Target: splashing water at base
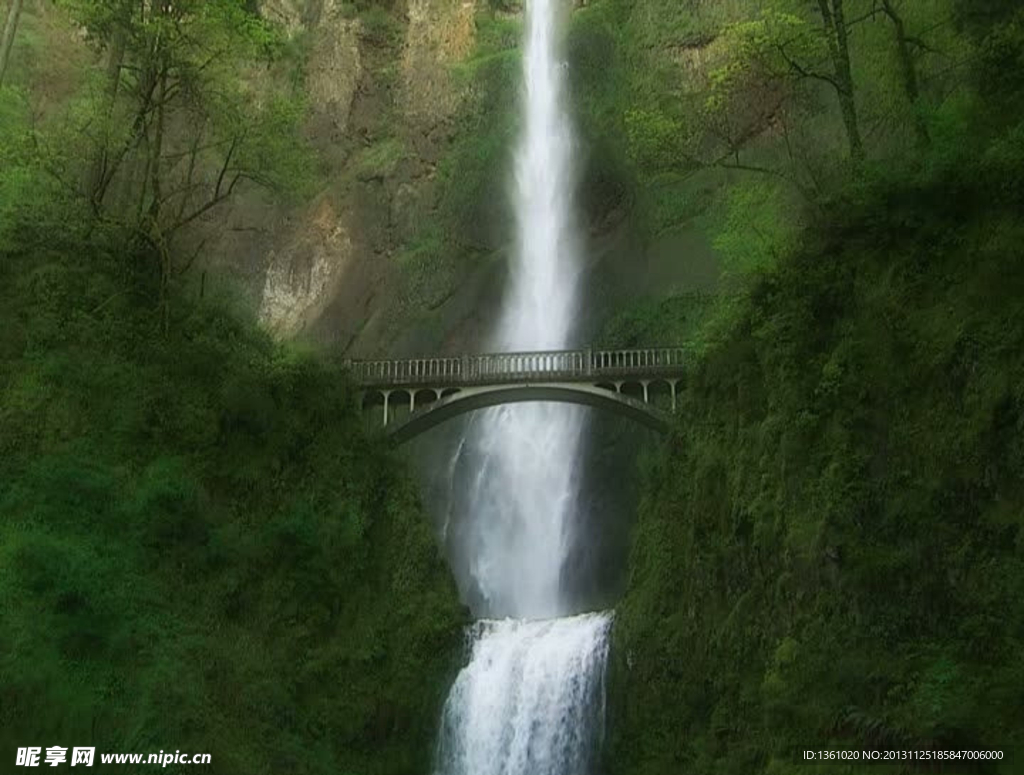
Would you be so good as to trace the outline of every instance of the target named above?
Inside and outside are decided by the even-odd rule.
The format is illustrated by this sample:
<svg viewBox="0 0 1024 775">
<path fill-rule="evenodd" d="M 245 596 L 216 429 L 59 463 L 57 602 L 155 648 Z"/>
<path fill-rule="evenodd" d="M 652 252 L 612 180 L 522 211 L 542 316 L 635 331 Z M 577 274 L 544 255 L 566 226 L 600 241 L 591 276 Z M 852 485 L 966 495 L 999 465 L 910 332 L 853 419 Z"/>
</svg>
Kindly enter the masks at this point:
<svg viewBox="0 0 1024 775">
<path fill-rule="evenodd" d="M 444 710 L 442 742 L 439 752 L 439 775 L 586 775 L 604 727 L 604 679 L 611 614 L 591 614 L 576 617 L 535 621 L 510 620 L 477 622 L 470 632 L 473 639 L 471 662 L 454 683 Z"/>
</svg>

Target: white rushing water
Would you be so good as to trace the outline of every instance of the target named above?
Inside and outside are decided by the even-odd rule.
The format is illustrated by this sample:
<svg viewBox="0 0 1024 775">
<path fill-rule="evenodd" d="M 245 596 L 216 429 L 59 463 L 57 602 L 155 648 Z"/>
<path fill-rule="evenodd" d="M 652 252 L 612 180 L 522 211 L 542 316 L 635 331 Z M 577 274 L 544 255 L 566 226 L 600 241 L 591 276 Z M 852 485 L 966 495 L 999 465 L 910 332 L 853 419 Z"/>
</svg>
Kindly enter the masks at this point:
<svg viewBox="0 0 1024 775">
<path fill-rule="evenodd" d="M 535 621 L 481 621 L 470 632 L 474 639 L 470 664 L 457 678 L 444 709 L 440 756 L 446 772 L 479 775 L 586 775 L 604 726 L 604 670 L 608 646 L 609 617 L 600 613 L 575 617 Z"/>
<path fill-rule="evenodd" d="M 603 729 L 604 678 L 611 614 L 572 616 L 562 584 L 563 566 L 575 542 L 574 519 L 578 498 L 577 466 L 584 420 L 583 410 L 558 404 L 520 404 L 482 413 L 458 454 L 466 453 L 476 467 L 467 495 L 457 554 L 467 568 L 478 614 L 488 618 L 472 627 L 470 662 L 457 679 L 446 702 L 438 753 L 438 775 L 585 775 Z M 577 309 L 579 257 L 573 224 L 572 132 L 564 101 L 566 69 L 558 54 L 558 18 L 566 4 L 560 0 L 527 0 L 523 77 L 523 129 L 516 155 L 514 200 L 518 237 L 508 296 L 499 321 L 496 345 L 502 351 L 558 349 L 570 346 Z"/>
<path fill-rule="evenodd" d="M 470 487 L 464 558 L 485 602 L 483 615 L 545 618 L 564 614 L 560 584 L 562 566 L 573 538 L 570 522 L 577 499 L 576 463 L 583 423 L 583 410 L 555 404 L 529 404 L 504 407 L 484 414 L 471 428 L 471 444 L 480 463 Z M 564 106 L 565 68 L 558 55 L 557 19 L 563 4 L 560 0 L 529 0 L 527 10 L 523 76 L 524 126 L 516 154 L 514 202 L 518 238 L 508 294 L 498 325 L 496 349 L 503 351 L 560 349 L 570 346 L 577 303 L 579 258 L 572 220 L 572 131 Z"/>
</svg>

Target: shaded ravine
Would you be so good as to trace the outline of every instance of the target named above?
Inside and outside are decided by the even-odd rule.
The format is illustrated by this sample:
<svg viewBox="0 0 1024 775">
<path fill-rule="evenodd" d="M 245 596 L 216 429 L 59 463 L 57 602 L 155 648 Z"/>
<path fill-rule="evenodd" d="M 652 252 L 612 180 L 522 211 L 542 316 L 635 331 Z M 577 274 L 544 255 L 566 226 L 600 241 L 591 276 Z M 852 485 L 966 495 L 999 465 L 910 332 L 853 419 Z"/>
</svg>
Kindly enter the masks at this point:
<svg viewBox="0 0 1024 775">
<path fill-rule="evenodd" d="M 489 409 L 472 424 L 454 462 L 471 470 L 455 517 L 457 531 L 450 539 L 463 593 L 481 619 L 469 630 L 470 660 L 455 682 L 444 708 L 437 763 L 437 775 L 586 775 L 603 731 L 604 679 L 611 613 L 574 615 L 563 581 L 563 566 L 580 536 L 573 531 L 580 487 L 577 469 L 585 416 L 584 409 L 546 402 Z M 527 4 L 523 76 L 523 128 L 515 158 L 514 205 L 518 237 L 508 293 L 494 339 L 498 351 L 562 349 L 571 346 L 578 306 L 579 253 L 573 221 L 572 130 L 564 99 L 566 69 L 558 54 L 560 4 L 557 0 L 531 0 Z"/>
</svg>

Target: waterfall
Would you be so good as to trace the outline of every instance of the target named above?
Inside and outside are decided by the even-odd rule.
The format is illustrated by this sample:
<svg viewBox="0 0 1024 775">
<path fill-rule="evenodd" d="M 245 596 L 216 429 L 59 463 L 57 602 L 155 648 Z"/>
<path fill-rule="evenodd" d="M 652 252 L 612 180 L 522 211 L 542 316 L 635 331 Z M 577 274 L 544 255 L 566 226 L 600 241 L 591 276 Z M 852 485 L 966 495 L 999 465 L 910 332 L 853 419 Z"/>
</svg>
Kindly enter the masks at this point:
<svg viewBox="0 0 1024 775">
<path fill-rule="evenodd" d="M 464 591 L 481 619 L 470 631 L 470 661 L 455 682 L 445 705 L 438 751 L 438 775 L 585 775 L 603 728 L 604 674 L 611 614 L 571 615 L 562 583 L 563 565 L 573 545 L 578 492 L 577 464 L 584 421 L 583 409 L 542 403 L 514 405 L 484 412 L 472 426 L 458 455 L 473 465 L 455 543 Z M 561 0 L 527 0 L 522 99 L 524 124 L 515 157 L 514 202 L 518 237 L 508 293 L 496 331 L 496 348 L 503 351 L 558 349 L 570 346 L 577 309 L 579 254 L 573 224 L 572 128 L 565 106 L 565 67 L 559 56 L 558 27 Z"/>
<path fill-rule="evenodd" d="M 604 666 L 607 654 L 610 619 L 601 613 L 575 617 L 536 621 L 479 621 L 470 632 L 473 640 L 470 663 L 457 678 L 444 709 L 440 753 L 445 772 L 478 775 L 586 775 L 604 724 Z"/>
</svg>

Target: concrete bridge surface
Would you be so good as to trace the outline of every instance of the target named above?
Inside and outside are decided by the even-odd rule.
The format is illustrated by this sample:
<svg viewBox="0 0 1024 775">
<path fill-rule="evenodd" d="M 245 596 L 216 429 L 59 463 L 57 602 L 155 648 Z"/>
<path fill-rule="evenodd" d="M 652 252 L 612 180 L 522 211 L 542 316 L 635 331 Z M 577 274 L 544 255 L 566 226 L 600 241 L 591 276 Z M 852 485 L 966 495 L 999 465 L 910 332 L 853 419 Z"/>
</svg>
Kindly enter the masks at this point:
<svg viewBox="0 0 1024 775">
<path fill-rule="evenodd" d="M 505 404 L 528 401 L 551 401 L 593 406 L 621 414 L 659 432 L 668 432 L 676 405 L 677 385 L 684 375 L 687 356 L 683 347 L 633 350 L 579 350 L 507 353 L 395 360 L 354 360 L 346 362 L 355 380 L 364 392 L 364 405 L 381 403 L 383 425 L 395 443 L 402 443 L 451 418 L 470 411 Z M 404 416 L 397 417 L 399 407 Z"/>
</svg>

